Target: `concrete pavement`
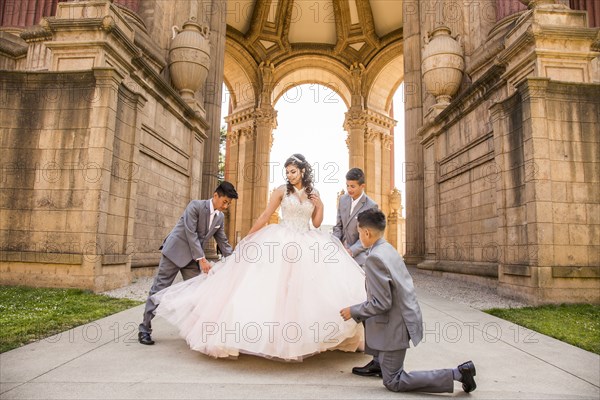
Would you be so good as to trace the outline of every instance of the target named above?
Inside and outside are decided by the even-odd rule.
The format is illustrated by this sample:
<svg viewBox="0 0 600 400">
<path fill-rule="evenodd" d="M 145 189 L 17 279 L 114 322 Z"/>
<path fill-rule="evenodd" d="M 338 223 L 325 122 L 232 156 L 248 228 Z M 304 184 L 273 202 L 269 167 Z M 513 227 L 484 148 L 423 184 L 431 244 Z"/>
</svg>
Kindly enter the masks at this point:
<svg viewBox="0 0 600 400">
<path fill-rule="evenodd" d="M 479 399 L 600 399 L 600 356 L 528 330 L 466 306 L 454 303 L 422 290 L 417 290 L 425 321 L 425 341 L 407 352 L 406 370 L 449 368 L 472 358 L 477 368 L 477 390 L 470 394 L 464 393 L 457 382 L 454 394 L 434 395 L 419 393 L 391 393 L 384 388 L 379 378 L 367 378 L 351 375 L 351 367 L 367 363 L 371 357 L 358 353 L 327 352 L 309 358 L 301 363 L 285 363 L 244 355 L 237 360 L 216 360 L 190 350 L 171 325 L 158 318 L 154 321 L 154 347 L 137 344 L 137 326 L 142 316 L 142 305 L 131 309 L 0 355 L 0 399 L 251 399 L 322 399 L 378 399 L 465 397 Z"/>
</svg>

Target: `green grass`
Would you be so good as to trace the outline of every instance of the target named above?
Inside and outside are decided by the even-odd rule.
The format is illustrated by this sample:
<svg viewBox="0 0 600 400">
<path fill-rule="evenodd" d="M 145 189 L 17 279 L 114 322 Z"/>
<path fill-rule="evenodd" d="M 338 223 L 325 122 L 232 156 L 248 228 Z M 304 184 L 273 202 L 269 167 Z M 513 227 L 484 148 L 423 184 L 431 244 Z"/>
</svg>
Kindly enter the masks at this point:
<svg viewBox="0 0 600 400">
<path fill-rule="evenodd" d="M 77 289 L 56 289 L 0 286 L 0 353 L 13 349 L 31 342 L 51 336 L 55 334 L 127 309 L 137 305 L 142 302 L 125 299 L 117 299 L 102 295 L 96 295 L 91 292 Z"/>
<path fill-rule="evenodd" d="M 597 354 L 600 354 L 600 305 L 580 304 L 560 305 L 550 305 L 535 307 L 504 309 L 496 309 L 485 310 L 485 312 L 514 323 Z"/>
</svg>

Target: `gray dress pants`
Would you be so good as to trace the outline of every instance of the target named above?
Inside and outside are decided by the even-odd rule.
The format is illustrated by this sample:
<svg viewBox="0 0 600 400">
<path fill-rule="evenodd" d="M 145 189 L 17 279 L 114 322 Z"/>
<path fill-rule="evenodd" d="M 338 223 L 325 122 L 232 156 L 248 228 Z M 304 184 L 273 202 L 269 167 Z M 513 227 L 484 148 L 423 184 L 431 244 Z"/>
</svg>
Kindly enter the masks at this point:
<svg viewBox="0 0 600 400">
<path fill-rule="evenodd" d="M 151 296 L 163 289 L 171 286 L 176 277 L 178 272 L 181 272 L 183 279 L 186 280 L 197 276 L 201 273 L 199 266 L 195 261 L 191 261 L 187 266 L 180 268 L 164 255 L 162 255 L 159 263 L 158 270 L 148 296 L 146 303 L 143 317 L 143 321 L 139 326 L 139 332 L 150 333 L 152 332 L 151 321 L 154 317 L 154 311 L 158 306 L 151 300 Z"/>
<path fill-rule="evenodd" d="M 454 382 L 452 369 L 445 369 L 426 371 L 420 371 L 406 372 L 403 368 L 404 358 L 405 360 L 406 349 L 394 351 L 379 351 L 379 360 L 382 371 L 384 386 L 391 391 L 398 392 L 402 392 L 415 391 L 433 393 L 441 393 L 445 392 L 452 393 L 454 389 Z"/>
</svg>

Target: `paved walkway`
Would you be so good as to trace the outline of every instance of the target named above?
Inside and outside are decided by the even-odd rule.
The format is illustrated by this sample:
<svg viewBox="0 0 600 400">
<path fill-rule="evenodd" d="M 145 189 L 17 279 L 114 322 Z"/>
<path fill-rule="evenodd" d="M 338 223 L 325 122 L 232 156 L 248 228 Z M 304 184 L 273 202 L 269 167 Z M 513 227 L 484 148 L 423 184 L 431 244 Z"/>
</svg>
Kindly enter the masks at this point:
<svg viewBox="0 0 600 400">
<path fill-rule="evenodd" d="M 215 360 L 190 350 L 174 329 L 163 320 L 157 318 L 154 325 L 156 346 L 143 346 L 137 343 L 137 327 L 143 311 L 140 306 L 0 355 L 0 399 L 260 399 L 370 399 L 437 398 L 441 395 L 393 393 L 383 387 L 380 379 L 359 377 L 351 374 L 351 367 L 369 362 L 369 357 L 359 353 L 326 352 L 307 359 L 301 363 L 283 363 L 243 355 L 237 360 Z M 447 300 L 424 290 L 417 290 L 425 320 L 425 342 L 407 353 L 406 366 L 408 370 L 454 367 L 471 358 L 476 364 L 478 389 L 470 394 L 465 394 L 457 383 L 454 395 L 442 395 L 478 399 L 600 399 L 600 356 L 511 324 L 470 307 Z"/>
</svg>

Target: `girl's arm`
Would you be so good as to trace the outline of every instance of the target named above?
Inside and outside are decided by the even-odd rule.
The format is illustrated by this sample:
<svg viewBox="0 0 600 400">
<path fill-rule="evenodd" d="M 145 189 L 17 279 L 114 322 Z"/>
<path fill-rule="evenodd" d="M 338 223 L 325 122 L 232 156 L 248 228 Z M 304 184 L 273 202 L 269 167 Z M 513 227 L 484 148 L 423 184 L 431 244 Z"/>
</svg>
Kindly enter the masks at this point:
<svg viewBox="0 0 600 400">
<path fill-rule="evenodd" d="M 270 217 L 275 211 L 279 206 L 283 198 L 285 192 L 285 186 L 281 186 L 273 191 L 273 193 L 266 208 L 263 212 L 258 218 L 250 230 L 247 235 L 249 235 L 255 232 L 265 226 L 269 220 Z"/>
</svg>

